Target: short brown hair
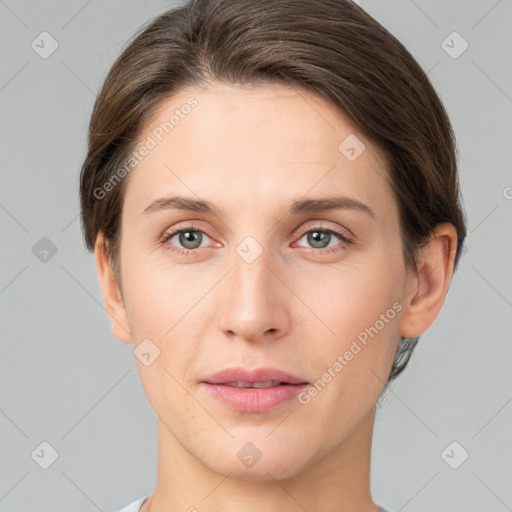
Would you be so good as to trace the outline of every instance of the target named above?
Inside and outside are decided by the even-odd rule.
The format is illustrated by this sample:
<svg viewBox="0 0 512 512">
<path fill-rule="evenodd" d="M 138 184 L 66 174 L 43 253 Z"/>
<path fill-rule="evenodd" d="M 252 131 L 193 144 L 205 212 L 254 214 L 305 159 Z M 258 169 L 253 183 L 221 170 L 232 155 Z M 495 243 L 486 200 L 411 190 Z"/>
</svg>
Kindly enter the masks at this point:
<svg viewBox="0 0 512 512">
<path fill-rule="evenodd" d="M 109 71 L 93 109 L 89 127 L 88 152 L 82 167 L 80 181 L 81 219 L 87 249 L 93 250 L 97 234 L 103 232 L 113 267 L 118 270 L 122 204 L 128 177 L 101 198 L 96 191 L 111 180 L 133 151 L 147 120 L 163 102 L 185 86 L 205 86 L 213 80 L 245 86 L 269 83 L 282 83 L 321 95 L 343 112 L 384 154 L 389 167 L 389 176 L 399 207 L 404 260 L 408 268 L 416 270 L 418 247 L 427 240 L 433 228 L 441 222 L 451 222 L 457 230 L 456 269 L 466 234 L 465 216 L 460 202 L 455 139 L 448 116 L 428 77 L 404 46 L 380 24 L 351 0 L 191 0 L 181 7 L 170 10 L 140 29 Z M 387 383 L 404 371 L 418 338 L 402 338 Z"/>
</svg>

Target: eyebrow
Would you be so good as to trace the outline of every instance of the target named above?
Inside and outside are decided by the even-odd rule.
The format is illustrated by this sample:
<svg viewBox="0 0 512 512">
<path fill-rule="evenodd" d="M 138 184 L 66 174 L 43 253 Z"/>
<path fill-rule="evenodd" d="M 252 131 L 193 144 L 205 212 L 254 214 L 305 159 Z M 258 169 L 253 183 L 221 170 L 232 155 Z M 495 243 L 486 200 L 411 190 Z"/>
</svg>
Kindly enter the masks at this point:
<svg viewBox="0 0 512 512">
<path fill-rule="evenodd" d="M 289 213 L 293 214 L 328 211 L 340 209 L 353 210 L 366 213 L 376 221 L 376 216 L 370 207 L 356 199 L 343 196 L 333 196 L 322 198 L 295 200 L 291 202 Z M 175 209 L 186 211 L 200 212 L 216 216 L 223 213 L 220 209 L 216 208 L 211 202 L 182 196 L 172 196 L 157 199 L 150 204 L 142 213 L 146 214 Z"/>
</svg>

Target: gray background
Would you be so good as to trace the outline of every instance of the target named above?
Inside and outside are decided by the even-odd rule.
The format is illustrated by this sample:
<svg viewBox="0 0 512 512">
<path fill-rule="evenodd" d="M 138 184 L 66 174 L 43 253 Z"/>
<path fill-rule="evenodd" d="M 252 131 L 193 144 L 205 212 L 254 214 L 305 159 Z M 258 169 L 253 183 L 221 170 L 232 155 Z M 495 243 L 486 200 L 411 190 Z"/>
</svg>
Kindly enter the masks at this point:
<svg viewBox="0 0 512 512">
<path fill-rule="evenodd" d="M 0 188 L 1 253 L 0 278 L 1 323 L 0 382 L 0 510 L 5 512 L 58 511 L 112 511 L 154 490 L 157 456 L 156 420 L 139 383 L 131 348 L 114 339 L 102 302 L 94 261 L 83 245 L 78 214 L 78 174 L 85 153 L 86 129 L 95 95 L 110 65 L 140 24 L 177 4 L 160 0 L 73 0 L 68 2 L 0 0 L 0 145 L 2 184 Z M 468 236 L 464 255 L 455 275 L 444 308 L 433 326 L 423 335 L 408 368 L 381 400 L 375 427 L 371 486 L 375 501 L 394 511 L 444 511 L 487 512 L 512 510 L 512 342 L 511 222 L 512 218 L 512 1 L 360 0 L 361 5 L 405 44 L 429 75 L 446 106 L 458 140 L 461 181 L 468 221 Z M 30 45 L 46 30 L 60 46 L 45 60 Z M 461 39 L 441 44 L 455 30 L 470 44 L 457 59 L 447 53 L 461 50 Z M 49 442 L 59 456 L 46 470 L 39 465 L 51 462 L 50 450 L 40 443 Z M 58 252 L 40 253 L 48 241 L 39 242 L 46 236 Z M 449 466 L 460 463 L 463 449 L 470 455 L 456 470 Z M 458 444 L 453 451 L 444 449 L 455 440 Z"/>
</svg>

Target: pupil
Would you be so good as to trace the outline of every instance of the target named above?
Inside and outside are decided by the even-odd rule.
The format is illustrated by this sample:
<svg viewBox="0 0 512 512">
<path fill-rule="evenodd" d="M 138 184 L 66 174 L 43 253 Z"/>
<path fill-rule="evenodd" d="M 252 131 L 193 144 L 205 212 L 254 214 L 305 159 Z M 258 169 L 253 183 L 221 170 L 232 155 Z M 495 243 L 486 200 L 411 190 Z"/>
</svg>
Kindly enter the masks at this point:
<svg viewBox="0 0 512 512">
<path fill-rule="evenodd" d="M 181 233 L 181 238 L 180 243 L 182 243 L 182 245 L 188 249 L 193 249 L 198 248 L 193 246 L 192 247 L 186 245 L 191 243 L 193 245 L 195 241 L 196 242 L 199 237 L 199 233 L 192 231 L 188 231 Z"/>
<path fill-rule="evenodd" d="M 329 241 L 330 234 L 324 232 L 314 231 L 309 234 L 310 241 L 309 239 L 309 242 L 315 247 L 320 247 L 322 248 L 328 245 Z M 317 239 L 319 238 L 320 240 Z"/>
</svg>

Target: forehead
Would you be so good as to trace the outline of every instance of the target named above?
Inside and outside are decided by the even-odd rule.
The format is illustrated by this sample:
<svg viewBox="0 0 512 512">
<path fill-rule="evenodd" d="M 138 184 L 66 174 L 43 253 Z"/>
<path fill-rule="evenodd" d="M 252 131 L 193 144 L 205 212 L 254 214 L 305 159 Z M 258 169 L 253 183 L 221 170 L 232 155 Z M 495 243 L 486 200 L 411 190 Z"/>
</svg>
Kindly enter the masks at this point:
<svg viewBox="0 0 512 512">
<path fill-rule="evenodd" d="M 261 208 L 261 200 L 265 199 L 266 205 L 288 203 L 299 197 L 324 195 L 336 191 L 373 205 L 376 210 L 389 210 L 395 207 L 389 184 L 385 159 L 377 147 L 372 144 L 343 113 L 324 98 L 301 89 L 273 84 L 245 87 L 213 82 L 204 90 L 198 87 L 189 87 L 181 90 L 161 103 L 141 131 L 137 148 L 148 147 L 130 175 L 125 201 L 140 209 L 150 201 L 167 194 L 194 195 L 216 203 L 221 208 L 227 204 L 234 208 Z"/>
</svg>

